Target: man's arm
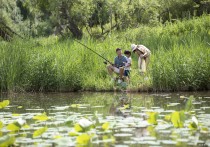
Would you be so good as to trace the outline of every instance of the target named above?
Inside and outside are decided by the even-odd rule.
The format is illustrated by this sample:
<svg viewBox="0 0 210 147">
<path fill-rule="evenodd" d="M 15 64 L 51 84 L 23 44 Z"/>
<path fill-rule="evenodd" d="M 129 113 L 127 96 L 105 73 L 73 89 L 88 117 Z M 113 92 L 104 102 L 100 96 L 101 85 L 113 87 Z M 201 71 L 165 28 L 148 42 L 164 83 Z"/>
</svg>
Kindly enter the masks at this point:
<svg viewBox="0 0 210 147">
<path fill-rule="evenodd" d="M 125 63 L 126 68 L 127 67 L 131 66 L 131 60 L 129 59 L 127 59 L 127 63 Z"/>
</svg>

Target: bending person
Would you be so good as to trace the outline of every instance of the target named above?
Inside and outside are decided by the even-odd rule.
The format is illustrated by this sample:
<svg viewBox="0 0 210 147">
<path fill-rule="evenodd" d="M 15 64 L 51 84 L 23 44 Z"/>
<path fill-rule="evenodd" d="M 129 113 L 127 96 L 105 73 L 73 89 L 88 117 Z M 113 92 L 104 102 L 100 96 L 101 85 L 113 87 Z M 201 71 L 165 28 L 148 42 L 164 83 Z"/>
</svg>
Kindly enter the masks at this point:
<svg viewBox="0 0 210 147">
<path fill-rule="evenodd" d="M 132 51 L 133 53 L 137 53 L 135 54 L 139 57 L 138 60 L 138 66 L 140 70 L 140 72 L 144 72 L 143 73 L 147 71 L 145 70 L 147 70 L 150 59 L 151 52 L 148 48 L 143 45 L 137 45 L 133 44 L 131 45 Z"/>
<path fill-rule="evenodd" d="M 112 80 L 116 80 L 115 79 L 113 75 L 113 72 L 117 73 L 118 75 L 119 73 L 120 80 L 119 78 L 118 83 L 121 83 L 123 79 L 124 71 L 124 67 L 126 62 L 127 64 L 127 59 L 126 57 L 122 55 L 122 50 L 119 48 L 116 49 L 117 57 L 115 57 L 114 63 L 113 65 L 109 65 L 107 68 L 109 73 L 112 78 Z"/>
</svg>

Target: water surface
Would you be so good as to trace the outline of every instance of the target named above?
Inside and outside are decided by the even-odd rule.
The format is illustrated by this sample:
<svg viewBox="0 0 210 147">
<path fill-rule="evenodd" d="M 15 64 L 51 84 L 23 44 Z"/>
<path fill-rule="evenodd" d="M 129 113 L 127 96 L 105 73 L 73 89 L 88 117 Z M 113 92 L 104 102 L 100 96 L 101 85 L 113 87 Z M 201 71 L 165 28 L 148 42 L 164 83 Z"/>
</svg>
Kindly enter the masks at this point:
<svg viewBox="0 0 210 147">
<path fill-rule="evenodd" d="M 210 146 L 210 92 L 203 92 L 201 93 L 165 93 L 151 94 L 111 93 L 61 93 L 39 94 L 24 94 L 2 95 L 0 101 L 6 100 L 10 100 L 10 105 L 3 109 L 0 109 L 0 119 L 4 125 L 1 130 L 0 136 L 15 136 L 15 145 L 20 146 L 105 146 L 188 146 Z M 165 118 L 175 112 L 183 112 L 185 116 L 182 127 L 175 127 L 172 121 Z M 19 119 L 26 121 L 24 125 L 17 131 L 9 131 L 7 127 L 8 125 L 17 121 Z M 46 115 L 49 119 L 43 121 L 34 119 L 34 116 L 38 116 L 46 112 Z M 44 127 L 48 129 L 38 136 L 33 137 L 34 132 Z M 157 115 L 156 119 L 157 123 L 152 122 L 147 120 L 155 113 Z M 83 127 L 83 131 L 76 131 L 74 127 L 78 124 Z M 198 123 L 195 128 L 191 128 L 189 125 L 195 123 L 193 117 L 197 119 Z M 84 139 L 84 134 L 89 137 L 89 141 L 85 142 Z M 191 99 L 191 104 L 187 111 L 186 108 Z M 26 123 L 28 127 L 24 127 Z M 81 142 L 79 140 L 81 136 Z M 80 143 L 84 141 L 84 144 Z"/>
</svg>

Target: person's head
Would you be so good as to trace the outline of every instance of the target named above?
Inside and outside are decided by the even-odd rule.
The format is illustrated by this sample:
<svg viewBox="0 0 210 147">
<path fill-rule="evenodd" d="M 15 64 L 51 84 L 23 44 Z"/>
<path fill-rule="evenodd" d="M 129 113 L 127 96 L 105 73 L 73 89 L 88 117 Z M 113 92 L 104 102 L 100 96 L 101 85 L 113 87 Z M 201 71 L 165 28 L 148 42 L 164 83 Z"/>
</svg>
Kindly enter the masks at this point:
<svg viewBox="0 0 210 147">
<path fill-rule="evenodd" d="M 133 52 L 134 52 L 134 54 L 137 49 L 137 45 L 133 44 L 131 44 L 132 53 Z"/>
<path fill-rule="evenodd" d="M 116 52 L 118 56 L 122 56 L 122 51 L 119 47 L 118 49 L 117 47 Z"/>
<path fill-rule="evenodd" d="M 131 52 L 127 50 L 124 51 L 125 56 L 129 58 L 131 56 Z"/>
</svg>

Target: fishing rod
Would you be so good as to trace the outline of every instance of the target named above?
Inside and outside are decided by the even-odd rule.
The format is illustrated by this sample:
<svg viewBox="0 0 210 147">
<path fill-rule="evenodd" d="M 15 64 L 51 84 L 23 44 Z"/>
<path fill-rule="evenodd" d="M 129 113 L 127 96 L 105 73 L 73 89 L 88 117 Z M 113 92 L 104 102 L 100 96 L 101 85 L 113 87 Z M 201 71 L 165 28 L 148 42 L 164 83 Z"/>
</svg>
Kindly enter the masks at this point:
<svg viewBox="0 0 210 147">
<path fill-rule="evenodd" d="M 80 44 L 94 53 L 100 57 L 105 60 L 104 63 L 105 64 L 107 64 L 107 62 L 111 64 L 111 65 L 114 64 L 107 59 L 95 51 L 90 48 L 84 44 L 76 40 L 75 41 Z"/>
</svg>

